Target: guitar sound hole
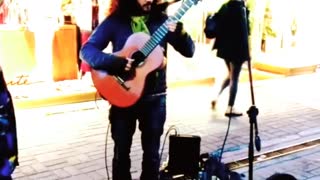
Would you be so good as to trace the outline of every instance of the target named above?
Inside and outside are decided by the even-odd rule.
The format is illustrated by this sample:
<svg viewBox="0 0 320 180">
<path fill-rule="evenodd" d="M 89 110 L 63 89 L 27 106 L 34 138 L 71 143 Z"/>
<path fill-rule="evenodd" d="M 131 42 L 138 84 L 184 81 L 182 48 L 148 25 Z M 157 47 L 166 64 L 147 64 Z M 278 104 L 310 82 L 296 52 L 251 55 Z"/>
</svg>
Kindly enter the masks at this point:
<svg viewBox="0 0 320 180">
<path fill-rule="evenodd" d="M 135 60 L 133 61 L 132 65 L 132 68 L 128 71 L 126 71 L 118 75 L 118 78 L 122 80 L 122 81 L 126 81 L 134 79 L 134 78 L 136 74 L 136 67 L 137 67 L 143 63 L 145 58 L 144 54 L 140 51 L 137 51 L 132 54 L 131 58 Z"/>
<path fill-rule="evenodd" d="M 133 54 L 131 58 L 134 59 L 133 64 L 132 62 L 133 67 L 137 67 L 141 64 L 142 64 L 146 57 L 145 56 L 141 51 L 137 51 L 134 53 Z"/>
</svg>

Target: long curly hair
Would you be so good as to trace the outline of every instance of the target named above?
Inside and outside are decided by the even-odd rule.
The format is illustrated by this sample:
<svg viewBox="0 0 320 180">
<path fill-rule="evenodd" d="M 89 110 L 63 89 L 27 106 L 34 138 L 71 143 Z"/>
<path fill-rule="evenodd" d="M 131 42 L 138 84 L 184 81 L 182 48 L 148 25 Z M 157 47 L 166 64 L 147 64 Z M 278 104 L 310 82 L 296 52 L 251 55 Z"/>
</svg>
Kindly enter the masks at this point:
<svg viewBox="0 0 320 180">
<path fill-rule="evenodd" d="M 138 15 L 142 13 L 143 12 L 137 0 L 110 0 L 109 8 L 107 12 L 107 16 L 115 14 L 126 17 L 134 15 Z M 154 0 L 152 4 L 153 7 L 157 6 L 158 2 L 160 2 L 160 0 Z"/>
</svg>

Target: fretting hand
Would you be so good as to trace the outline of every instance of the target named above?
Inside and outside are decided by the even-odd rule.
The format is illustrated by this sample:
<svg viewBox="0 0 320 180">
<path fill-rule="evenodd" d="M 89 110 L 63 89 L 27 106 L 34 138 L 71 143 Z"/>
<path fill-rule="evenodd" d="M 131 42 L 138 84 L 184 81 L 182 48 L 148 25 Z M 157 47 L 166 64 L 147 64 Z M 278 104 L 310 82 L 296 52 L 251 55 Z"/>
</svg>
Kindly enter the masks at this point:
<svg viewBox="0 0 320 180">
<path fill-rule="evenodd" d="M 175 32 L 177 26 L 177 22 L 172 20 L 168 20 L 166 23 L 166 25 L 168 29 L 168 31 L 173 32 Z"/>
<path fill-rule="evenodd" d="M 183 23 L 181 22 L 177 22 L 173 20 L 168 20 L 166 23 L 166 25 L 168 29 L 169 32 L 172 32 L 178 34 L 182 34 L 184 32 L 183 29 Z"/>
</svg>

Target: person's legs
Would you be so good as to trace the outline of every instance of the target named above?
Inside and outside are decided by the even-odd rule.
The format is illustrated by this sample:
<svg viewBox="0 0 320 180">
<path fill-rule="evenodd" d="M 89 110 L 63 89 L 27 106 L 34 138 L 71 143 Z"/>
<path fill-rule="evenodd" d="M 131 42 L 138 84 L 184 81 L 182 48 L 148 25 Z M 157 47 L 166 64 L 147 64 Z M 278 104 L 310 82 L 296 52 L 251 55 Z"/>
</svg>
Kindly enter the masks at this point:
<svg viewBox="0 0 320 180">
<path fill-rule="evenodd" d="M 142 108 L 139 112 L 139 128 L 141 131 L 141 139 L 143 152 L 142 171 L 141 175 L 140 180 L 158 180 L 159 176 L 160 161 L 159 152 L 161 135 L 163 134 L 163 128 L 166 118 L 166 97 L 164 96 L 162 97 L 158 97 L 150 99 L 145 102 L 142 102 Z"/>
<path fill-rule="evenodd" d="M 112 180 L 131 180 L 130 168 L 131 166 L 130 154 L 130 150 L 132 142 L 132 137 L 135 131 L 136 127 L 136 119 L 133 115 L 129 109 L 120 109 L 113 106 L 110 110 L 109 118 L 111 123 L 111 129 L 112 137 L 114 141 L 114 155 L 112 163 L 113 168 L 112 169 Z"/>
<path fill-rule="evenodd" d="M 237 64 L 231 63 L 231 76 L 230 91 L 230 95 L 228 104 L 229 106 L 233 106 L 235 101 L 238 88 L 239 78 L 242 66 L 242 64 Z"/>
<path fill-rule="evenodd" d="M 231 64 L 228 60 L 224 60 L 225 63 L 228 70 L 228 74 L 227 75 L 223 81 L 223 82 L 218 93 L 215 98 L 211 101 L 211 105 L 213 109 L 215 108 L 217 101 L 218 97 L 221 95 L 225 88 L 229 86 L 230 82 L 231 70 Z"/>
<path fill-rule="evenodd" d="M 225 115 L 228 116 L 240 116 L 243 114 L 241 113 L 232 110 L 234 110 L 233 108 L 235 101 L 238 89 L 238 86 L 240 74 L 242 67 L 242 63 L 230 63 L 231 67 L 231 75 L 230 88 L 228 104 L 228 107 Z"/>
</svg>

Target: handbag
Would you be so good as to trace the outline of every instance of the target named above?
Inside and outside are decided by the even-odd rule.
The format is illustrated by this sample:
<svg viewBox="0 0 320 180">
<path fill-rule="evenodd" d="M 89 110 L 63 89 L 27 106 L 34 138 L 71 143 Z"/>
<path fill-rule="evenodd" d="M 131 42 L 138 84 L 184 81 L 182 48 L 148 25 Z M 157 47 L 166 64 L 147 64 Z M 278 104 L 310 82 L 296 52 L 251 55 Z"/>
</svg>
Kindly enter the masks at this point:
<svg viewBox="0 0 320 180">
<path fill-rule="evenodd" d="M 216 37 L 217 33 L 217 18 L 215 14 L 211 15 L 208 15 L 205 22 L 205 26 L 204 31 L 205 35 L 208 39 L 212 39 Z"/>
</svg>

